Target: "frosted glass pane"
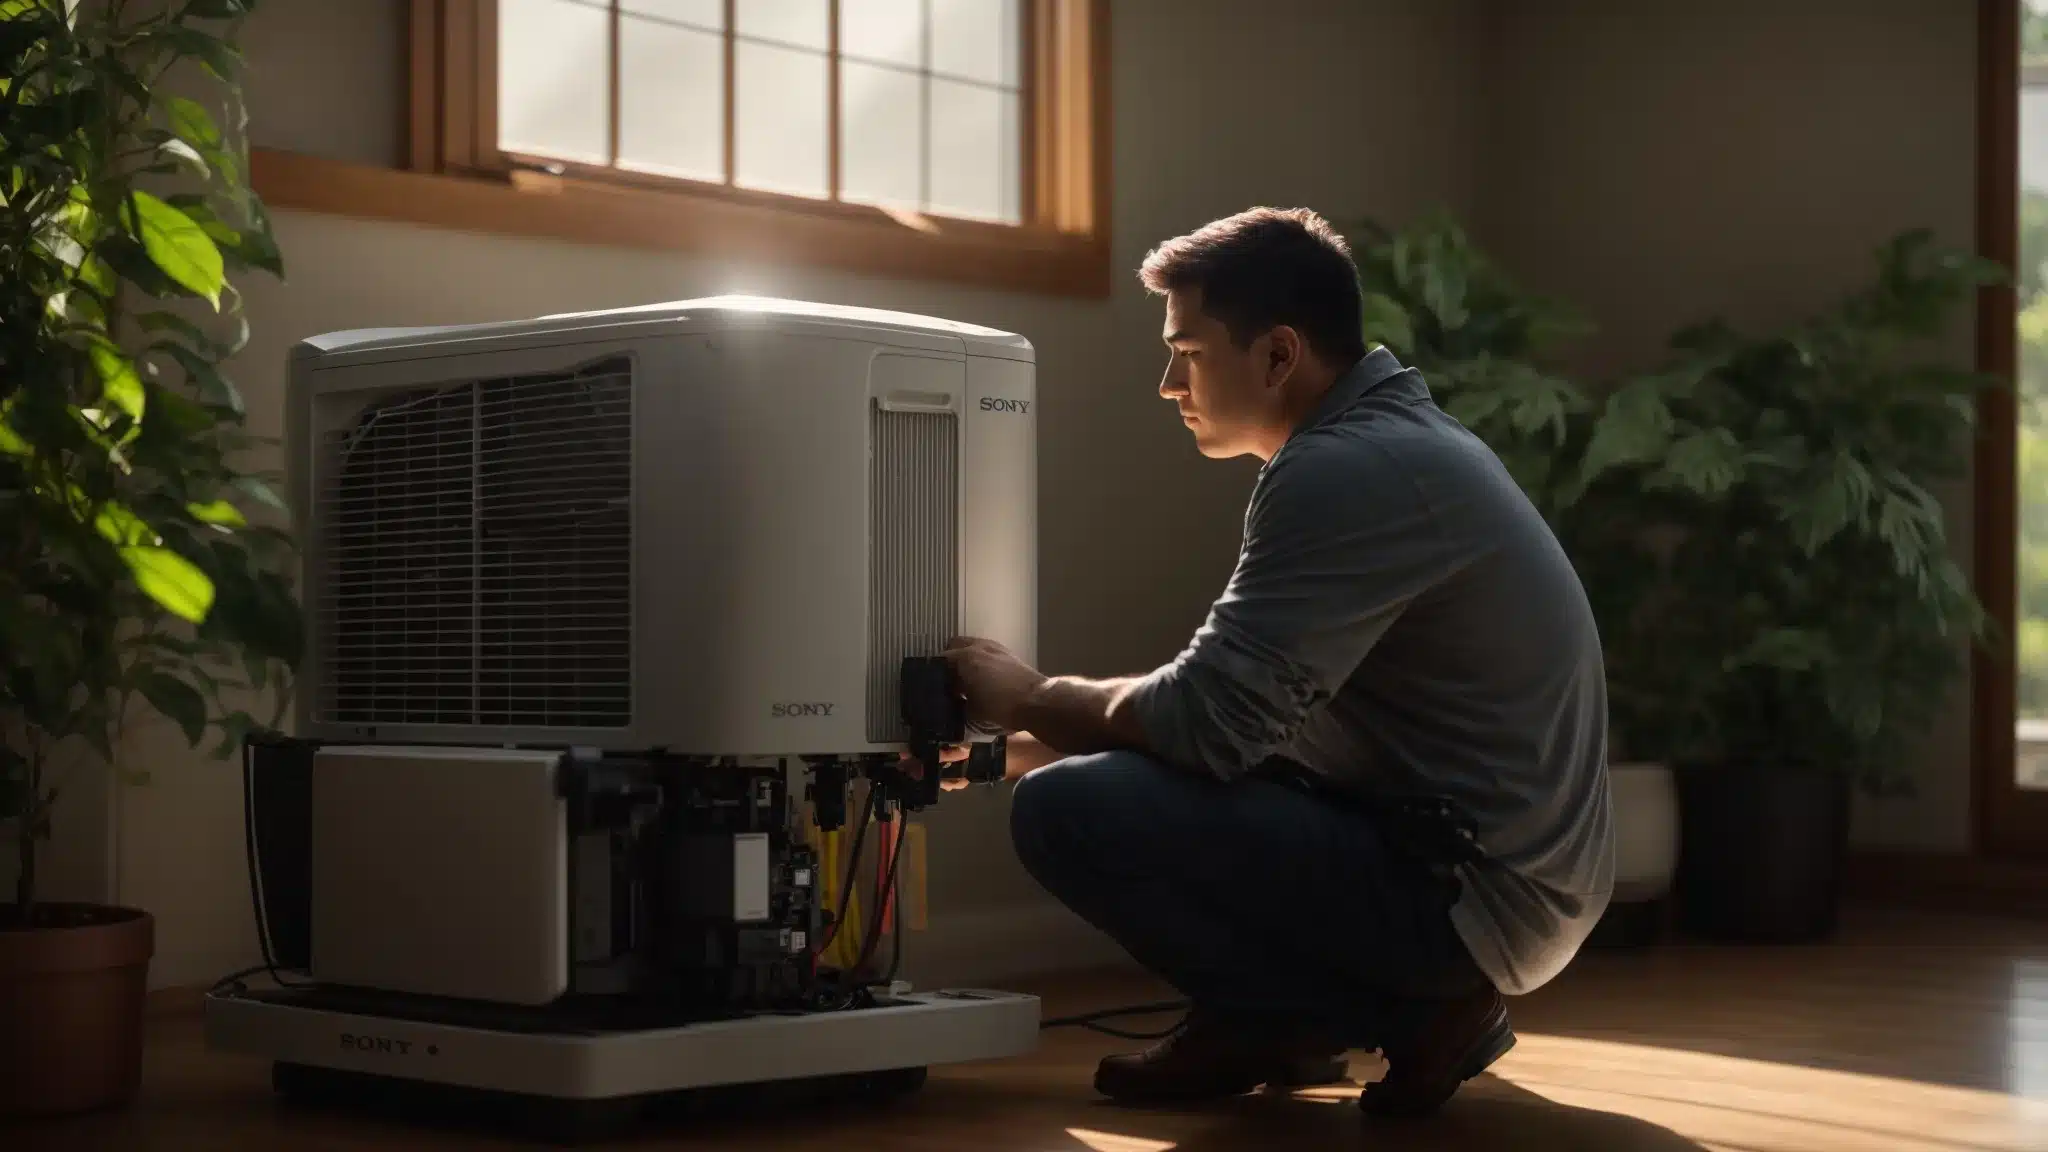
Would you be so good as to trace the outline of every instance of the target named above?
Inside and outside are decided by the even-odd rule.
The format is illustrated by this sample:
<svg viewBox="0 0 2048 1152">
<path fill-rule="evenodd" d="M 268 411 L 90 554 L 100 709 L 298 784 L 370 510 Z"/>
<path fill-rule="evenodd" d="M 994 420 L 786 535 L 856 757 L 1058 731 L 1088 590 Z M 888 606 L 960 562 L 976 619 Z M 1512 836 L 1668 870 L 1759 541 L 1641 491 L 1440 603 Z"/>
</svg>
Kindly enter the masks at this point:
<svg viewBox="0 0 2048 1152">
<path fill-rule="evenodd" d="M 829 0 L 737 0 L 735 5 L 736 29 L 739 35 L 824 51 L 829 49 Z"/>
<path fill-rule="evenodd" d="M 1017 222 L 1020 216 L 1018 97 L 1013 93 L 935 78 L 930 83 L 930 169 L 928 209 L 933 213 Z"/>
<path fill-rule="evenodd" d="M 920 112 L 921 81 L 919 75 L 846 60 L 841 63 L 842 115 L 841 198 L 853 202 L 885 203 L 910 208 L 921 208 L 922 118 Z"/>
<path fill-rule="evenodd" d="M 840 39 L 842 55 L 918 69 L 923 65 L 923 0 L 841 0 Z"/>
<path fill-rule="evenodd" d="M 627 14 L 638 14 L 658 20 L 695 26 L 710 31 L 722 32 L 724 28 L 724 0 L 622 0 L 621 11 Z"/>
<path fill-rule="evenodd" d="M 609 14 L 602 8 L 570 0 L 501 0 L 499 8 L 499 79 L 498 114 L 500 147 L 509 151 L 536 154 L 564 160 L 603 164 L 609 162 Z"/>
<path fill-rule="evenodd" d="M 1020 84 L 1021 22 L 1019 0 L 930 0 L 932 16 L 931 69 L 936 73 L 1015 88 Z"/>
<path fill-rule="evenodd" d="M 724 176 L 723 131 L 724 74 L 723 37 L 622 14 L 620 30 L 620 165 L 638 170 L 687 178 L 722 181 Z"/>
<path fill-rule="evenodd" d="M 813 196 L 829 194 L 828 145 L 828 61 L 826 56 L 740 41 L 736 46 L 735 121 L 736 182 L 745 187 Z"/>
</svg>

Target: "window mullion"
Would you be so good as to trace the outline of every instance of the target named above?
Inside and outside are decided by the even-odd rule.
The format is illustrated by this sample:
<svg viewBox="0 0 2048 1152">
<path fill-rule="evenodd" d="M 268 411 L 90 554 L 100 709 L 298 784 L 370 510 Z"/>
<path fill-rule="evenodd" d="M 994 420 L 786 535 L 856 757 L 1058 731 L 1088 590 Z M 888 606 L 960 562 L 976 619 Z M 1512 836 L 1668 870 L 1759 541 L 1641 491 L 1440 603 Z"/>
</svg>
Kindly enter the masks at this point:
<svg viewBox="0 0 2048 1152">
<path fill-rule="evenodd" d="M 826 146 L 828 154 L 828 198 L 834 201 L 840 201 L 842 190 L 842 131 L 841 127 L 842 105 L 841 86 L 841 0 L 829 0 L 828 41 L 828 121 Z"/>
<path fill-rule="evenodd" d="M 921 0 L 920 27 L 920 134 L 919 175 L 920 179 L 919 209 L 929 212 L 931 203 L 930 175 L 931 165 L 931 110 L 932 88 L 931 46 L 933 25 L 931 0 Z"/>
<path fill-rule="evenodd" d="M 723 17 L 724 33 L 724 106 L 723 139 L 724 183 L 728 186 L 736 186 L 736 17 L 737 0 L 725 0 Z"/>
<path fill-rule="evenodd" d="M 622 24 L 621 0 L 610 0 L 608 17 L 609 25 L 608 36 L 609 72 L 608 103 L 608 165 L 618 169 L 621 159 Z"/>
</svg>

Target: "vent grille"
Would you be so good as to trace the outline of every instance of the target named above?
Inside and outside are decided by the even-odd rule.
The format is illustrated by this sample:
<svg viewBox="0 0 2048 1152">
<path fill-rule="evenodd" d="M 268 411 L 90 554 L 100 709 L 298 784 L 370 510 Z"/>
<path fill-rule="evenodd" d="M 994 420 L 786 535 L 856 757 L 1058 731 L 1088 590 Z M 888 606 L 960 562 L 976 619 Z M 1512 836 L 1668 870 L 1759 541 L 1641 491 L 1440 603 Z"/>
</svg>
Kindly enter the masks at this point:
<svg viewBox="0 0 2048 1152">
<path fill-rule="evenodd" d="M 877 406 L 873 414 L 871 444 L 871 593 L 867 732 L 870 742 L 887 743 L 902 739 L 900 663 L 905 656 L 936 655 L 957 632 L 958 620 L 958 443 L 957 418 L 951 413 L 887 411 Z"/>
<path fill-rule="evenodd" d="M 632 386 L 630 360 L 614 356 L 575 372 L 483 380 L 401 396 L 373 406 L 321 445 L 326 469 L 318 506 L 325 550 L 315 621 L 324 674 L 314 715 L 329 723 L 615 728 L 631 724 Z"/>
</svg>

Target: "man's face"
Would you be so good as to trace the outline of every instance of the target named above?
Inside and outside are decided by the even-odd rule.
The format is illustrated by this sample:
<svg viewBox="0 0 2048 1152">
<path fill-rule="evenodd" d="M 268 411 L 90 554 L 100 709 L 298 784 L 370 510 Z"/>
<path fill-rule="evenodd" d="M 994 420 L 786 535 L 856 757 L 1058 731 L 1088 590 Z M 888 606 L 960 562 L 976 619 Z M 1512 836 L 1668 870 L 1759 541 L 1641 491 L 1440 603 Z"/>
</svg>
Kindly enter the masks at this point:
<svg viewBox="0 0 2048 1152">
<path fill-rule="evenodd" d="M 1174 402 L 1203 455 L 1219 460 L 1248 454 L 1270 455 L 1277 430 L 1284 439 L 1283 386 L 1293 362 L 1287 350 L 1275 347 L 1289 342 L 1272 332 L 1258 336 L 1245 347 L 1236 346 L 1226 325 L 1202 311 L 1199 288 L 1168 291 L 1163 336 L 1171 357 L 1159 387 L 1160 396 Z"/>
</svg>

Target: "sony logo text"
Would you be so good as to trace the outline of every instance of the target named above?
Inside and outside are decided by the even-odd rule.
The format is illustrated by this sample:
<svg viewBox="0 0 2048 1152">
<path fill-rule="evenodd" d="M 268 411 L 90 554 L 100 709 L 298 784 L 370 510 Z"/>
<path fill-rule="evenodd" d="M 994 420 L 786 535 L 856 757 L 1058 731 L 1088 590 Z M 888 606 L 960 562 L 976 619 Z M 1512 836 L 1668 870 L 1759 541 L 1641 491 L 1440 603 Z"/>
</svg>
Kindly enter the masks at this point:
<svg viewBox="0 0 2048 1152">
<path fill-rule="evenodd" d="M 1031 401 L 991 397 L 983 397 L 979 402 L 980 409 L 984 411 L 1023 414 L 1029 413 Z"/>
</svg>

